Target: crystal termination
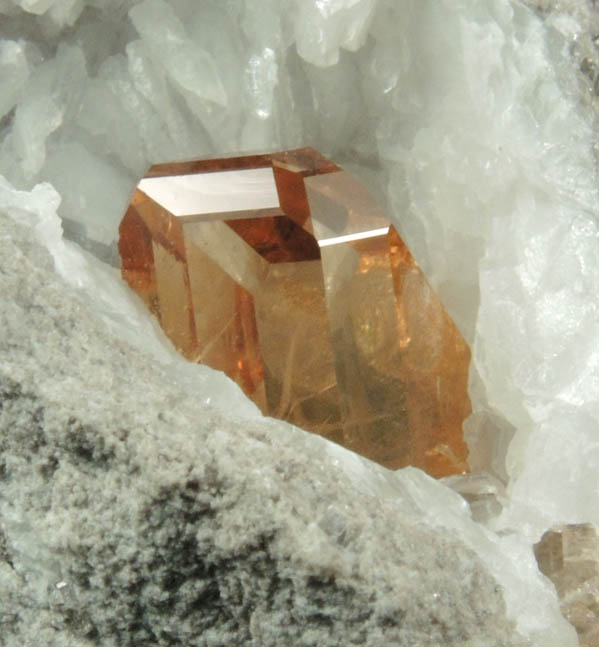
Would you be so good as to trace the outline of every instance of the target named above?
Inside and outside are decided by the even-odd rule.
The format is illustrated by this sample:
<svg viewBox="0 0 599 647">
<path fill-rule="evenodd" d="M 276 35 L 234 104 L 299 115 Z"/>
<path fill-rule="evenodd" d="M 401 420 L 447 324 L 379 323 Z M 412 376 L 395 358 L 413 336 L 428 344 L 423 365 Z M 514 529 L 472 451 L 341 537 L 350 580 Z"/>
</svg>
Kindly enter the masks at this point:
<svg viewBox="0 0 599 647">
<path fill-rule="evenodd" d="M 139 184 L 120 227 L 119 245 L 123 277 L 154 313 L 168 337 L 186 358 L 226 372 L 267 415 L 284 419 L 327 438 L 393 469 L 413 464 L 438 477 L 467 470 L 467 449 L 462 436 L 462 422 L 471 411 L 467 390 L 470 350 L 397 232 L 362 183 L 315 151 L 309 148 L 272 154 L 155 165 Z"/>
</svg>

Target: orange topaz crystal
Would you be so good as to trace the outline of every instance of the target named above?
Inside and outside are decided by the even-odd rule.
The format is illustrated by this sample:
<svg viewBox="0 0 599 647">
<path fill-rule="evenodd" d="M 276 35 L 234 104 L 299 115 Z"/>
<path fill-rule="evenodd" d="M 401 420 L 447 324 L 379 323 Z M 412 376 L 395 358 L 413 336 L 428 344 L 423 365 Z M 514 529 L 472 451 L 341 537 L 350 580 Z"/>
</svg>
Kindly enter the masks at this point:
<svg viewBox="0 0 599 647">
<path fill-rule="evenodd" d="M 390 468 L 414 465 L 437 477 L 467 471 L 467 452 L 461 425 L 471 409 L 467 389 L 470 350 L 398 234 L 363 184 L 311 148 L 271 154 L 155 165 L 140 182 L 120 227 L 119 247 L 124 278 L 150 308 L 175 346 L 190 360 L 206 364 L 231 376 L 266 415 L 280 418 L 321 435 Z"/>
</svg>

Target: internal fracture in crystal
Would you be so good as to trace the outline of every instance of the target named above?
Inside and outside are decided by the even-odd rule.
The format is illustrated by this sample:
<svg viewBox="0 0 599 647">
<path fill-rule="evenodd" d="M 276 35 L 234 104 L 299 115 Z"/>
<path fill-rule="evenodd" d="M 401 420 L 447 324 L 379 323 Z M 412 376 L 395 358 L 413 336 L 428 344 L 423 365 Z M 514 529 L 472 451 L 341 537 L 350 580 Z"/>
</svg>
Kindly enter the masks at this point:
<svg viewBox="0 0 599 647">
<path fill-rule="evenodd" d="M 190 360 L 205 363 L 228 374 L 264 412 L 324 436 L 392 469 L 413 464 L 436 476 L 467 471 L 467 449 L 462 436 L 462 422 L 471 411 L 467 388 L 470 350 L 398 234 L 363 184 L 310 148 L 272 154 L 155 165 L 140 182 L 120 227 L 119 245 L 123 277 L 148 305 L 175 346 Z"/>
</svg>

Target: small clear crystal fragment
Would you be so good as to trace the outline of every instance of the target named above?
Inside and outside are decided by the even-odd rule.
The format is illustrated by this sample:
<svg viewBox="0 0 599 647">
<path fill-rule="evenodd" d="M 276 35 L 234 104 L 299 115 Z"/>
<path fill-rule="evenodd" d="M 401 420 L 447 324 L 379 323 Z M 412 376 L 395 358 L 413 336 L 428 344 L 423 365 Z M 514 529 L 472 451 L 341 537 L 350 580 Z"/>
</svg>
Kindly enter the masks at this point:
<svg viewBox="0 0 599 647">
<path fill-rule="evenodd" d="M 581 647 L 599 647 L 599 537 L 596 527 L 592 524 L 570 524 L 551 529 L 544 534 L 539 543 L 535 544 L 534 549 L 539 568 L 555 585 L 559 597 L 563 615 L 575 628 L 579 636 Z"/>
</svg>

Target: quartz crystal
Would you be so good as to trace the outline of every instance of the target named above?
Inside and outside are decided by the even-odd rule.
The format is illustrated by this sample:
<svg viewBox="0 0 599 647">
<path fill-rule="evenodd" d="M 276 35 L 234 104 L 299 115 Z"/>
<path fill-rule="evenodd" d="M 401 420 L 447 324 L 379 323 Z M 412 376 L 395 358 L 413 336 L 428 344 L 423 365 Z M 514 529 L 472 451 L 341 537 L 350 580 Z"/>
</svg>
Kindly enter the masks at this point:
<svg viewBox="0 0 599 647">
<path fill-rule="evenodd" d="M 392 469 L 414 464 L 436 476 L 467 471 L 467 451 L 462 434 L 462 422 L 471 410 L 467 390 L 470 350 L 398 234 L 363 184 L 310 148 L 274 154 L 157 165 L 141 181 L 119 229 L 123 277 L 144 300 L 174 344 L 189 360 L 205 363 L 228 374 L 264 412 L 320 434 Z"/>
<path fill-rule="evenodd" d="M 599 647 L 599 538 L 596 527 L 591 523 L 563 525 L 546 532 L 534 548 L 540 570 L 554 583 L 560 600 L 563 615 L 577 629 L 581 647 Z"/>
</svg>

